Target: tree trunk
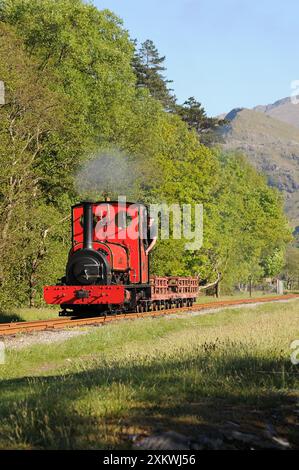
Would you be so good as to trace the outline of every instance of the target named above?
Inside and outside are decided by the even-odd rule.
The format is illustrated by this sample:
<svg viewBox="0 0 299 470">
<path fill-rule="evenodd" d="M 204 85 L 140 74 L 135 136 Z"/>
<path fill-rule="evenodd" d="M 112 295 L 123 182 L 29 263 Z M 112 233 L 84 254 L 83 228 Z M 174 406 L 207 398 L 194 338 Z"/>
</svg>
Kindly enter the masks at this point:
<svg viewBox="0 0 299 470">
<path fill-rule="evenodd" d="M 253 278 L 249 277 L 249 294 L 251 298 L 252 296 L 252 279 Z"/>
<path fill-rule="evenodd" d="M 216 298 L 219 298 L 220 296 L 220 280 L 219 280 L 216 285 L 215 288 L 215 292 Z"/>
</svg>

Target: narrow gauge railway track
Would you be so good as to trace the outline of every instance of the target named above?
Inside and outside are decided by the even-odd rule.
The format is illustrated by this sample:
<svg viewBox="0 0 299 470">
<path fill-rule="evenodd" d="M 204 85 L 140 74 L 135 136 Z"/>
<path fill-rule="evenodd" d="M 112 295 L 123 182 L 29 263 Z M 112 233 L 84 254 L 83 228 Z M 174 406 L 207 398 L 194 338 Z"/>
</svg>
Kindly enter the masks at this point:
<svg viewBox="0 0 299 470">
<path fill-rule="evenodd" d="M 19 333 L 69 328 L 70 327 L 105 324 L 116 321 L 151 317 L 155 317 L 190 311 L 201 311 L 225 307 L 268 302 L 289 300 L 299 298 L 299 295 L 293 294 L 286 294 L 288 295 L 279 296 L 263 297 L 235 300 L 226 300 L 214 302 L 194 304 L 192 307 L 183 307 L 157 311 L 152 311 L 140 313 L 126 313 L 95 317 L 78 318 L 74 317 L 66 318 L 59 318 L 44 320 L 39 320 L 28 322 L 13 322 L 0 324 L 0 336 L 15 335 Z"/>
</svg>

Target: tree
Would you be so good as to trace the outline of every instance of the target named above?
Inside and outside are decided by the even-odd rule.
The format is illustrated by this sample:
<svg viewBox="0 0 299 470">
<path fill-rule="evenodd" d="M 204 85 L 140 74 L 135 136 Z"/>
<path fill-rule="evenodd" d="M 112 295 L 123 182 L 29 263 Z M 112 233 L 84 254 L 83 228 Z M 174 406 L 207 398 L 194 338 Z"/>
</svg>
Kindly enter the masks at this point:
<svg viewBox="0 0 299 470">
<path fill-rule="evenodd" d="M 215 118 L 208 117 L 205 110 L 201 104 L 194 97 L 190 97 L 181 105 L 176 105 L 176 110 L 177 114 L 181 117 L 183 121 L 187 123 L 190 129 L 194 129 L 200 137 L 200 140 L 207 145 L 212 143 L 214 144 L 218 139 L 214 131 L 220 126 L 224 125 L 226 121 Z"/>
<path fill-rule="evenodd" d="M 40 70 L 51 70 L 57 77 L 56 87 L 70 98 L 75 111 L 70 117 L 69 128 L 77 127 L 77 131 L 89 151 L 96 141 L 97 146 L 114 138 L 114 134 L 126 124 L 126 111 L 130 106 L 130 101 L 135 93 L 135 77 L 131 65 L 133 54 L 133 46 L 119 19 L 108 10 L 100 11 L 95 7 L 80 0 L 17 0 L 2 0 L 2 8 L 0 8 L 0 20 L 13 25 L 24 41 L 28 54 L 38 62 Z M 82 151 L 78 142 L 78 150 Z"/>
<path fill-rule="evenodd" d="M 286 280 L 287 288 L 291 290 L 295 288 L 299 288 L 299 248 L 293 245 L 289 245 L 286 251 L 285 264 L 283 270 L 283 278 Z"/>
<path fill-rule="evenodd" d="M 267 186 L 264 176 L 258 174 L 242 155 L 228 154 L 219 153 L 218 157 L 221 164 L 220 177 L 220 183 L 216 191 L 214 204 L 209 211 L 213 209 L 208 215 L 210 223 L 209 239 L 204 251 L 206 255 L 204 264 L 222 273 L 223 283 L 227 288 L 234 286 L 239 282 L 247 282 L 249 277 L 258 280 L 268 274 L 266 267 L 268 262 L 268 269 L 270 258 L 273 261 L 291 239 L 290 231 L 287 220 L 283 212 L 283 201 L 278 191 Z M 280 267 L 278 262 L 275 267 L 272 263 L 273 273 L 278 274 Z"/>
<path fill-rule="evenodd" d="M 141 44 L 140 50 L 135 50 L 135 54 L 133 60 L 133 65 L 137 79 L 137 86 L 141 87 L 142 86 L 147 88 L 152 96 L 161 102 L 166 109 L 173 109 L 175 104 L 176 99 L 174 95 L 171 94 L 172 90 L 168 88 L 168 84 L 173 82 L 171 80 L 167 80 L 163 74 L 166 70 L 165 64 L 165 56 L 161 57 L 152 40 L 147 40 Z"/>
<path fill-rule="evenodd" d="M 28 292 L 28 268 L 30 258 L 34 264 L 37 256 L 36 247 L 42 243 L 43 233 L 37 226 L 41 221 L 46 232 L 51 208 L 43 206 L 43 215 L 40 209 L 42 202 L 45 198 L 41 191 L 41 184 L 42 174 L 39 169 L 39 162 L 51 135 L 58 133 L 66 126 L 68 118 L 68 99 L 55 91 L 50 90 L 48 86 L 49 82 L 55 83 L 55 78 L 47 71 L 39 72 L 37 63 L 28 58 L 21 40 L 17 38 L 13 29 L 0 23 L 0 74 L 6 85 L 6 104 L 0 107 L 0 153 L 2 165 L 0 179 L 0 258 L 7 261 L 1 262 L 0 271 L 0 284 L 2 288 L 2 305 L 12 300 L 16 303 L 24 301 Z M 39 208 L 38 214 L 35 208 Z"/>
<path fill-rule="evenodd" d="M 264 257 L 261 262 L 261 266 L 262 266 L 264 271 L 264 275 L 267 277 L 273 277 L 278 275 L 281 273 L 284 266 L 285 259 L 285 253 L 283 249 L 276 248 L 278 249 L 275 250 L 270 254 Z"/>
</svg>

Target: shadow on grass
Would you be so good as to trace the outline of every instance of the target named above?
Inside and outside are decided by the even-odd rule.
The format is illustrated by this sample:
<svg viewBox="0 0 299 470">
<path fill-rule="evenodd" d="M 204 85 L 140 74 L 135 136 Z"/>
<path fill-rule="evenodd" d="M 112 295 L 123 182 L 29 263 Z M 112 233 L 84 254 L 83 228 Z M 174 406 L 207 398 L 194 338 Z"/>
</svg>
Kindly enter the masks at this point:
<svg viewBox="0 0 299 470">
<path fill-rule="evenodd" d="M 23 321 L 25 320 L 17 314 L 15 313 L 10 313 L 2 311 L 0 311 L 0 323 L 20 322 Z"/>
<path fill-rule="evenodd" d="M 102 364 L 90 370 L 60 375 L 33 377 L 5 380 L 0 383 L 1 396 L 0 409 L 0 446 L 7 441 L 14 443 L 15 449 L 25 445 L 31 448 L 71 449 L 104 448 L 126 448 L 130 445 L 122 436 L 133 431 L 152 432 L 174 430 L 195 438 L 198 433 L 222 425 L 229 420 L 242 422 L 249 431 L 259 420 L 261 428 L 268 423 L 283 429 L 285 434 L 289 434 L 290 416 L 295 410 L 294 398 L 286 396 L 285 390 L 295 388 L 295 367 L 288 361 L 282 359 L 275 361 L 252 356 L 244 358 L 223 357 L 221 362 L 208 362 L 207 358 L 199 357 L 192 360 L 158 361 L 140 365 Z M 290 434 L 288 437 L 296 447 L 298 437 Z"/>
</svg>

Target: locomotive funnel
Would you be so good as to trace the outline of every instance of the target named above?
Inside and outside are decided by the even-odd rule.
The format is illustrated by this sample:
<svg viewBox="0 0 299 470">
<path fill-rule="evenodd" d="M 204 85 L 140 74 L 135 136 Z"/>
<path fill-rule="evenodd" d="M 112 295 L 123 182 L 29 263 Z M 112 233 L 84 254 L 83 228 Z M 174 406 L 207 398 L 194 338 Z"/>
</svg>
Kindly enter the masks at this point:
<svg viewBox="0 0 299 470">
<path fill-rule="evenodd" d="M 88 201 L 85 201 L 81 204 L 83 204 L 83 248 L 92 250 L 93 248 L 93 218 L 92 203 Z"/>
</svg>

